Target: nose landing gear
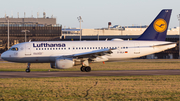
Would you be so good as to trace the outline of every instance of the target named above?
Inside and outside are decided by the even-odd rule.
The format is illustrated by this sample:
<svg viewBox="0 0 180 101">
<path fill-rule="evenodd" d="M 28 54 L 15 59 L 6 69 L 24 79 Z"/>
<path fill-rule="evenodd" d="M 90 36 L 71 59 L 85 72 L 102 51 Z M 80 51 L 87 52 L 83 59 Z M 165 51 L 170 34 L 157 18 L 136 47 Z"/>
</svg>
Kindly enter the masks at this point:
<svg viewBox="0 0 180 101">
<path fill-rule="evenodd" d="M 30 64 L 29 62 L 26 70 L 26 73 L 29 73 L 30 71 Z"/>
</svg>

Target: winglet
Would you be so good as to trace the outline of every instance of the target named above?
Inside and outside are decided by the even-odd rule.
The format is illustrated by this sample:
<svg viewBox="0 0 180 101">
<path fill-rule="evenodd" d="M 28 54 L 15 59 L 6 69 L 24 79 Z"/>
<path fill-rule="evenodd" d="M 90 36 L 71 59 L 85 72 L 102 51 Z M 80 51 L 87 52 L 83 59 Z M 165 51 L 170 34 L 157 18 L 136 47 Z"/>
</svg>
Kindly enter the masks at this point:
<svg viewBox="0 0 180 101">
<path fill-rule="evenodd" d="M 138 39 L 135 40 L 152 40 L 161 41 L 165 41 L 168 27 L 171 14 L 172 10 L 173 9 L 163 9 L 153 21 L 150 25 Z"/>
</svg>

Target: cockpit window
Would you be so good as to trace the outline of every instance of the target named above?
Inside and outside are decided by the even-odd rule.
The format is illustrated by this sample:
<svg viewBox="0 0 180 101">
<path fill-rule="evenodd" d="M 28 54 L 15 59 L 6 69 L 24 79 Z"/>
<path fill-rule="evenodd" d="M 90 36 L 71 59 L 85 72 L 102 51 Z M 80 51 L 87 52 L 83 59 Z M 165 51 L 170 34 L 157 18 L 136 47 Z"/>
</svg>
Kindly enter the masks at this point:
<svg viewBox="0 0 180 101">
<path fill-rule="evenodd" d="M 13 47 L 8 50 L 17 51 L 18 51 L 18 48 L 17 47 Z"/>
</svg>

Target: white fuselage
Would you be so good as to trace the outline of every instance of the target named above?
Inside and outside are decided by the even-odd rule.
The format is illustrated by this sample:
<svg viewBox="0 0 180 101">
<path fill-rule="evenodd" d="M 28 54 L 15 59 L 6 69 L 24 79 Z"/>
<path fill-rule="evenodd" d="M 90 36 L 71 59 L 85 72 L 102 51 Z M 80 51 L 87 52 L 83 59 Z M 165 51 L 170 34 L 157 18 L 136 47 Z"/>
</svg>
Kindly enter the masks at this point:
<svg viewBox="0 0 180 101">
<path fill-rule="evenodd" d="M 157 41 L 133 41 L 129 40 L 127 41 L 51 41 L 33 42 L 29 42 L 21 43 L 13 46 L 11 47 L 16 47 L 19 49 L 17 50 L 9 50 L 5 52 L 0 56 L 5 60 L 14 62 L 35 63 L 50 63 L 55 62 L 55 59 L 60 56 L 67 55 L 71 55 L 80 53 L 89 52 L 96 50 L 105 49 L 113 49 L 112 52 L 114 53 L 103 56 L 109 59 L 107 60 L 109 61 L 119 60 L 122 59 L 135 58 L 162 51 L 175 47 L 176 45 L 175 43 L 173 44 L 162 46 L 155 46 L 158 45 L 171 43 L 173 42 Z"/>
</svg>

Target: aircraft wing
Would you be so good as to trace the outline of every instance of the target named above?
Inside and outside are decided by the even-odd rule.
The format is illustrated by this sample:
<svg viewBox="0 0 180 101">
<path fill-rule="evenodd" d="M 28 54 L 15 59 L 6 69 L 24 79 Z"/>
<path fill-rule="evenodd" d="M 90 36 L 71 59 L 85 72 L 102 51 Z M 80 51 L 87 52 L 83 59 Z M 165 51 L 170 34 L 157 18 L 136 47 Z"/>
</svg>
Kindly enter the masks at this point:
<svg viewBox="0 0 180 101">
<path fill-rule="evenodd" d="M 110 54 L 113 52 L 111 50 L 113 49 L 99 49 L 101 50 L 97 50 L 88 52 L 80 53 L 72 55 L 73 58 L 96 58 L 96 57 L 105 55 Z"/>
</svg>

